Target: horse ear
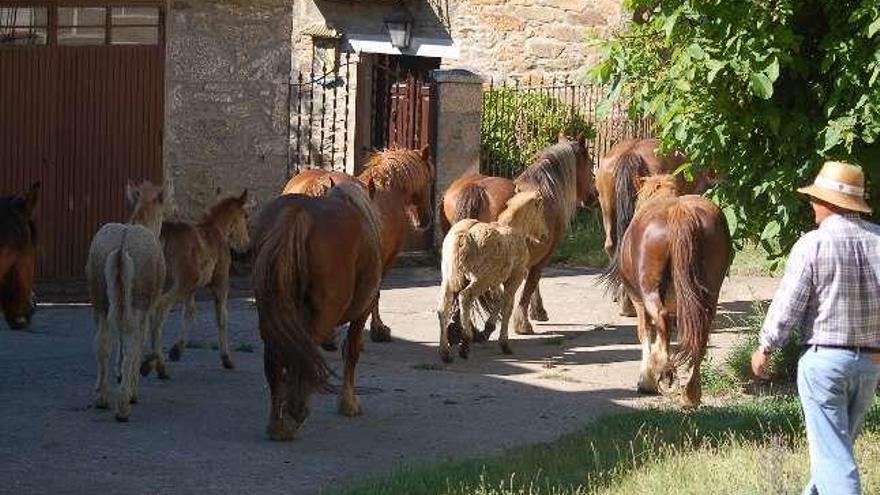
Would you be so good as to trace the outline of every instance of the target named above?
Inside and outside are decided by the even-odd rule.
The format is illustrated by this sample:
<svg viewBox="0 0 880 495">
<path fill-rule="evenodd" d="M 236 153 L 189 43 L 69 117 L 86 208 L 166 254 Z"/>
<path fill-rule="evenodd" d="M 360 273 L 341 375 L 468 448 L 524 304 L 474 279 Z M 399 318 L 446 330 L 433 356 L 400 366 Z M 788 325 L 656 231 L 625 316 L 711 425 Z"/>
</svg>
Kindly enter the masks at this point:
<svg viewBox="0 0 880 495">
<path fill-rule="evenodd" d="M 41 182 L 37 182 L 32 184 L 30 188 L 26 194 L 24 198 L 24 206 L 26 214 L 29 216 L 31 215 L 35 208 L 39 198 L 39 193 L 41 186 Z"/>
<path fill-rule="evenodd" d="M 246 203 L 248 196 L 248 190 L 249 189 L 245 188 L 242 194 L 238 198 L 241 203 L 244 204 Z"/>
<path fill-rule="evenodd" d="M 130 205 L 133 206 L 137 204 L 140 198 L 140 191 L 137 187 L 133 185 L 131 181 L 129 180 L 126 185 L 126 198 Z"/>
<path fill-rule="evenodd" d="M 329 185 L 328 189 L 331 189 L 336 186 L 336 182 L 334 181 L 333 177 L 328 175 L 327 178 Z"/>
<path fill-rule="evenodd" d="M 558 134 L 558 143 L 568 143 L 569 141 L 568 137 L 565 135 L 564 131 L 560 130 Z"/>
</svg>

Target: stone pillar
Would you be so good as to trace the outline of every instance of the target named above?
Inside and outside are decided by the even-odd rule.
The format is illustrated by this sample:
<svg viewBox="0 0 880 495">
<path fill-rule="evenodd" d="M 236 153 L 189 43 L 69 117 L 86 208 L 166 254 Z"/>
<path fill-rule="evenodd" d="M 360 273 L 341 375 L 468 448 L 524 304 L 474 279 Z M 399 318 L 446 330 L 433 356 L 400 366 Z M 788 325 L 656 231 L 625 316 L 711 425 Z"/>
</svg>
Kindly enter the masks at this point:
<svg viewBox="0 0 880 495">
<path fill-rule="evenodd" d="M 482 94 L 482 78 L 473 72 L 459 69 L 431 71 L 432 78 L 436 83 L 436 112 L 434 146 L 434 164 L 436 172 L 435 193 L 435 204 L 440 206 L 444 192 L 454 180 L 463 175 L 478 173 L 480 162 L 480 137 Z M 442 243 L 441 223 L 438 218 L 435 222 L 434 245 L 438 250 Z"/>
</svg>

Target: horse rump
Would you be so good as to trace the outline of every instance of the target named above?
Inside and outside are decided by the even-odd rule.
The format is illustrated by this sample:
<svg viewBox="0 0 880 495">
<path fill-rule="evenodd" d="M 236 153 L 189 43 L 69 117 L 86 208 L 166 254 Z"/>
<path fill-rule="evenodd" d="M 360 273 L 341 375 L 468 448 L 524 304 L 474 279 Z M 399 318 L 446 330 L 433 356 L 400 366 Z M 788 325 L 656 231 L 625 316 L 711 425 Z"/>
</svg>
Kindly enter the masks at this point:
<svg viewBox="0 0 880 495">
<path fill-rule="evenodd" d="M 461 191 L 456 205 L 451 223 L 454 224 L 460 220 L 465 219 L 479 219 L 480 213 L 489 200 L 484 186 L 472 182 L 464 187 Z"/>
</svg>

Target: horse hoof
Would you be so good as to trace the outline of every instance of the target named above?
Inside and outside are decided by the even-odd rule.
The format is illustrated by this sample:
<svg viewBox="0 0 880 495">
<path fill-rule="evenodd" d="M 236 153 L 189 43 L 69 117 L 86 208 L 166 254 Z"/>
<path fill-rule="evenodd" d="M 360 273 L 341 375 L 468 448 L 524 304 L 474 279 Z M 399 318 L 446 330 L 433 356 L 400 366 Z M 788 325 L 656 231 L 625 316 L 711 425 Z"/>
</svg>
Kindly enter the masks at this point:
<svg viewBox="0 0 880 495">
<path fill-rule="evenodd" d="M 267 429 L 267 433 L 269 437 L 272 441 L 292 441 L 294 438 L 294 431 L 290 428 L 283 424 L 277 425 L 270 425 Z"/>
<path fill-rule="evenodd" d="M 502 343 L 501 345 L 500 343 L 501 349 L 503 354 L 509 355 L 513 354 L 513 352 L 508 343 Z"/>
<path fill-rule="evenodd" d="M 107 398 L 105 397 L 97 397 L 95 401 L 95 407 L 98 409 L 105 409 L 109 408 L 109 402 Z"/>
<path fill-rule="evenodd" d="M 639 394 L 648 395 L 659 395 L 659 392 L 655 389 L 650 388 L 646 386 L 639 384 L 637 387 L 637 391 Z"/>
<path fill-rule="evenodd" d="M 636 317 L 637 315 L 634 309 L 631 311 L 622 309 L 619 313 L 620 316 L 627 317 Z"/>
<path fill-rule="evenodd" d="M 171 377 L 167 370 L 165 366 L 161 366 L 157 367 L 157 377 L 161 380 L 169 380 Z"/>
<path fill-rule="evenodd" d="M 169 352 L 169 359 L 172 361 L 179 361 L 182 355 L 182 346 L 180 343 L 176 343 Z"/>
<path fill-rule="evenodd" d="M 120 423 L 125 423 L 129 421 L 129 414 L 127 413 L 117 413 L 115 416 L 115 420 Z"/>
<path fill-rule="evenodd" d="M 469 353 L 469 349 L 465 347 L 461 347 L 459 350 L 459 356 L 463 359 L 468 359 Z"/>
<path fill-rule="evenodd" d="M 379 327 L 372 327 L 370 330 L 370 337 L 373 342 L 391 342 L 391 332 L 389 327 L 383 325 Z"/>
<path fill-rule="evenodd" d="M 531 325 L 527 325 L 529 326 L 520 327 L 515 329 L 515 333 L 519 334 L 520 335 L 535 335 L 535 333 Z"/>
<path fill-rule="evenodd" d="M 488 341 L 495 330 L 495 325 L 490 323 L 487 323 L 484 328 L 483 332 L 477 332 L 477 335 L 480 335 L 483 339 L 483 341 Z"/>
<path fill-rule="evenodd" d="M 446 351 L 441 351 L 440 354 L 441 361 L 448 364 L 453 362 L 453 358 L 448 350 Z"/>
<path fill-rule="evenodd" d="M 141 376 L 144 377 L 148 376 L 152 370 L 154 366 L 154 362 L 155 356 L 151 355 L 143 360 L 139 371 Z"/>
<path fill-rule="evenodd" d="M 221 356 L 222 366 L 226 369 L 234 369 L 235 365 L 231 358 L 228 354 L 225 354 Z"/>
<path fill-rule="evenodd" d="M 530 312 L 530 318 L 533 320 L 543 322 L 549 321 L 548 315 L 545 309 L 541 308 L 542 309 L 532 309 Z"/>
<path fill-rule="evenodd" d="M 350 402 L 348 401 L 340 401 L 339 408 L 339 414 L 349 417 L 355 417 L 361 415 L 363 411 L 356 399 L 355 400 Z"/>
<path fill-rule="evenodd" d="M 321 348 L 326 351 L 329 352 L 334 352 L 338 350 L 338 346 L 334 339 L 330 341 L 324 342 L 320 344 Z"/>
<path fill-rule="evenodd" d="M 480 343 L 486 342 L 488 339 L 486 335 L 485 335 L 481 332 L 475 332 L 473 338 L 473 342 Z"/>
<path fill-rule="evenodd" d="M 137 404 L 138 402 L 138 397 L 133 395 L 129 400 L 129 403 L 132 404 Z"/>
</svg>

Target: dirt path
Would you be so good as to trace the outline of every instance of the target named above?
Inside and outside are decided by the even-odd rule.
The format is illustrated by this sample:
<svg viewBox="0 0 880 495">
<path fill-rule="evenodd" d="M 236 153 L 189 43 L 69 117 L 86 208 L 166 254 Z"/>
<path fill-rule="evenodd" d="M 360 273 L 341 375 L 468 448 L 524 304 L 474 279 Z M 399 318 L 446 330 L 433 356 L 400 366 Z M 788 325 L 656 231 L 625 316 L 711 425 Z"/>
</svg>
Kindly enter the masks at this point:
<svg viewBox="0 0 880 495">
<path fill-rule="evenodd" d="M 292 443 L 269 443 L 263 431 L 267 414 L 267 392 L 262 372 L 262 346 L 255 331 L 256 313 L 249 301 L 237 298 L 230 303 L 231 334 L 238 368 L 232 372 L 221 369 L 217 352 L 208 347 L 217 339 L 210 304 L 200 301 L 198 319 L 190 339 L 207 343 L 203 348 L 188 349 L 181 362 L 172 364 L 170 382 L 145 379 L 130 424 L 116 424 L 112 412 L 94 410 L 91 404 L 95 367 L 91 346 L 93 326 L 89 307 L 65 305 L 40 308 L 32 333 L 0 331 L 0 493 L 308 493 L 360 479 L 388 474 L 394 467 L 498 452 L 513 445 L 549 440 L 581 427 L 598 415 L 622 411 L 659 400 L 634 394 L 639 354 L 631 319 L 617 317 L 615 309 L 594 284 L 595 276 L 588 270 L 554 269 L 541 285 L 552 322 L 536 326 L 539 336 L 513 338 L 514 356 L 502 356 L 494 342 L 477 346 L 470 359 L 441 367 L 436 351 L 437 327 L 435 312 L 438 274 L 429 269 L 402 269 L 392 273 L 382 297 L 383 316 L 397 338 L 393 344 L 368 343 L 359 368 L 359 388 L 365 414 L 355 420 L 336 415 L 336 396 L 320 395 L 313 403 L 312 414 L 298 438 Z M 723 352 L 738 333 L 724 315 L 741 316 L 754 299 L 769 299 L 776 284 L 773 279 L 733 277 L 724 283 L 719 329 L 712 338 L 713 353 Z M 181 319 L 178 311 L 169 320 L 165 344 L 172 342 Z M 327 355 L 334 369 L 341 369 L 337 355 Z"/>
</svg>

